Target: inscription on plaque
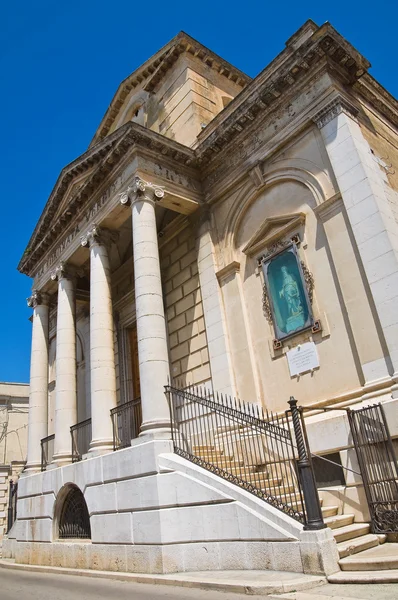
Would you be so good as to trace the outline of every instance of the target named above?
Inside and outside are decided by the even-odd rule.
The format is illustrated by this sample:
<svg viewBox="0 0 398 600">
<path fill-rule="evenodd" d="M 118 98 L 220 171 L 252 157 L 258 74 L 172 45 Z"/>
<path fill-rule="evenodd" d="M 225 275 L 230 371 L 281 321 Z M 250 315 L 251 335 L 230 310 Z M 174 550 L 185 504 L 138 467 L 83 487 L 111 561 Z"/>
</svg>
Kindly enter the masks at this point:
<svg viewBox="0 0 398 600">
<path fill-rule="evenodd" d="M 296 347 L 290 350 L 286 353 L 290 374 L 293 377 L 312 370 L 319 367 L 319 359 L 315 343 L 313 342 L 307 342 Z"/>
</svg>

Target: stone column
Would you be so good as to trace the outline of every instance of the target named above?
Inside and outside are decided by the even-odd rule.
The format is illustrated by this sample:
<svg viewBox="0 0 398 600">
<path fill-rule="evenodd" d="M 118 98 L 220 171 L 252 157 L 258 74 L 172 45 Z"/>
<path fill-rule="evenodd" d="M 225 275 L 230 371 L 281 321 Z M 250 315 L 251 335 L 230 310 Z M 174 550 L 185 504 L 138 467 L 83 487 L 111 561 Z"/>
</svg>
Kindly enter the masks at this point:
<svg viewBox="0 0 398 600">
<path fill-rule="evenodd" d="M 61 263 L 50 277 L 54 280 L 58 280 L 58 297 L 56 343 L 56 384 L 55 407 L 55 421 L 54 428 L 55 434 L 53 463 L 60 466 L 71 462 L 71 442 L 70 427 L 77 422 L 76 339 L 75 312 L 75 281 L 74 274 L 68 266 Z"/>
<path fill-rule="evenodd" d="M 34 290 L 31 297 L 27 299 L 28 306 L 33 308 L 30 377 L 29 409 L 28 422 L 28 443 L 26 472 L 33 472 L 41 470 L 41 440 L 48 435 L 48 321 L 49 311 L 47 295 Z"/>
<path fill-rule="evenodd" d="M 138 346 L 142 412 L 141 436 L 150 436 L 154 439 L 170 438 L 170 419 L 168 403 L 164 391 L 164 386 L 168 384 L 169 372 L 169 363 L 159 257 L 155 209 L 155 203 L 164 196 L 164 190 L 160 187 L 136 177 L 133 185 L 121 197 L 121 204 L 132 203 L 132 232 Z"/>
<path fill-rule="evenodd" d="M 111 239 L 111 232 L 104 231 L 93 225 L 86 235 L 81 238 L 81 245 L 90 247 L 90 363 L 92 438 L 90 446 L 90 452 L 102 453 L 113 449 L 113 434 L 110 410 L 116 406 L 116 380 L 113 313 L 111 294 L 110 270 L 107 244 Z"/>
</svg>

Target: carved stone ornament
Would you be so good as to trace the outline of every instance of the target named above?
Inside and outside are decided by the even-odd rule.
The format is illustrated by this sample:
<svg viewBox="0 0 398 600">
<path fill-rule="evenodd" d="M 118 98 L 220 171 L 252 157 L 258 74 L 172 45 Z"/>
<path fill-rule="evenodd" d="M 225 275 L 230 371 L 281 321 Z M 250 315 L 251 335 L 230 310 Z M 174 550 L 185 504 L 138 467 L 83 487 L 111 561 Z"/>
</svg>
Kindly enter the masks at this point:
<svg viewBox="0 0 398 600">
<path fill-rule="evenodd" d="M 111 231 L 107 229 L 103 229 L 99 227 L 94 223 L 88 231 L 87 231 L 85 235 L 81 236 L 81 246 L 86 247 L 90 247 L 94 242 L 102 244 L 108 245 L 112 242 L 115 242 L 118 238 L 118 233 L 115 231 Z"/>
<path fill-rule="evenodd" d="M 156 202 L 162 199 L 165 193 L 163 186 L 156 185 L 150 182 L 148 182 L 139 177 L 135 177 L 132 185 L 128 186 L 127 190 L 119 194 L 121 204 L 127 205 L 136 200 L 146 200 Z"/>
<path fill-rule="evenodd" d="M 33 290 L 31 296 L 26 299 L 27 303 L 27 306 L 31 308 L 35 308 L 40 305 L 43 304 L 47 304 L 48 300 L 48 298 L 47 294 L 43 294 L 38 290 Z"/>
<path fill-rule="evenodd" d="M 60 263 L 51 274 L 50 277 L 52 281 L 58 280 L 58 281 L 65 278 L 69 279 L 73 278 L 77 276 L 82 277 L 84 274 L 84 268 L 77 268 L 68 264 L 64 262 L 60 262 Z"/>
<path fill-rule="evenodd" d="M 343 112 L 349 115 L 351 118 L 356 119 L 357 113 L 358 115 L 358 110 L 343 98 L 341 97 L 337 97 L 329 103 L 314 116 L 313 119 L 319 129 L 321 129 L 336 117 Z"/>
<path fill-rule="evenodd" d="M 313 300 L 314 280 L 313 275 L 303 261 L 300 261 L 305 283 L 306 285 L 309 300 L 312 306 Z"/>
</svg>

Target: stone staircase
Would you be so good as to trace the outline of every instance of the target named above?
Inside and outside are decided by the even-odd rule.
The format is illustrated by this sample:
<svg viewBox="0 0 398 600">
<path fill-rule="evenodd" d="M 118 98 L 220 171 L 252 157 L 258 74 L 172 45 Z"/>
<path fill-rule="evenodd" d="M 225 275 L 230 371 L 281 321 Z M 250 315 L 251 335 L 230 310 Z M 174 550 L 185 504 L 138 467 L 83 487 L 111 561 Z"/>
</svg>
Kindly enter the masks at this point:
<svg viewBox="0 0 398 600">
<path fill-rule="evenodd" d="M 370 523 L 356 523 L 354 514 L 338 514 L 339 506 L 324 506 L 322 498 L 320 498 L 322 512 L 325 524 L 332 530 L 340 557 L 339 564 L 341 571 L 327 578 L 331 583 L 362 583 L 369 582 L 372 577 L 378 582 L 398 582 L 398 543 L 386 543 L 386 535 L 374 534 L 370 533 Z M 297 487 L 292 480 L 288 481 L 278 478 L 272 477 L 268 469 L 261 465 L 247 465 L 213 446 L 194 446 L 192 450 L 195 455 L 212 464 L 217 466 L 234 475 L 240 475 L 251 480 L 253 484 L 260 486 L 264 482 L 264 491 L 271 492 L 291 506 L 300 507 L 300 497 L 297 491 Z"/>
</svg>

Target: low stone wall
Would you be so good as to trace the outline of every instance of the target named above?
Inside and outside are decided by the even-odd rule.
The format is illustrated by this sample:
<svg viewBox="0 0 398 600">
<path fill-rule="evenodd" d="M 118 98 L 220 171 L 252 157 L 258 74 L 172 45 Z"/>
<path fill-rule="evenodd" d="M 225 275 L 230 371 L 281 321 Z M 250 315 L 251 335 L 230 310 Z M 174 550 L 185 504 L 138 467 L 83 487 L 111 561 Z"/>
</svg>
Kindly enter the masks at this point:
<svg viewBox="0 0 398 600">
<path fill-rule="evenodd" d="M 135 446 L 99 457 L 22 478 L 19 485 L 18 518 L 14 531 L 16 540 L 15 559 L 21 563 L 149 573 L 166 573 L 197 570 L 238 569 L 270 569 L 317 573 L 331 573 L 338 570 L 335 544 L 330 531 L 304 532 L 301 524 L 254 496 L 172 453 L 171 441 L 142 442 L 140 437 Z M 59 499 L 68 484 L 78 485 L 84 495 L 90 515 L 91 541 L 59 541 L 57 519 L 61 508 Z"/>
</svg>

